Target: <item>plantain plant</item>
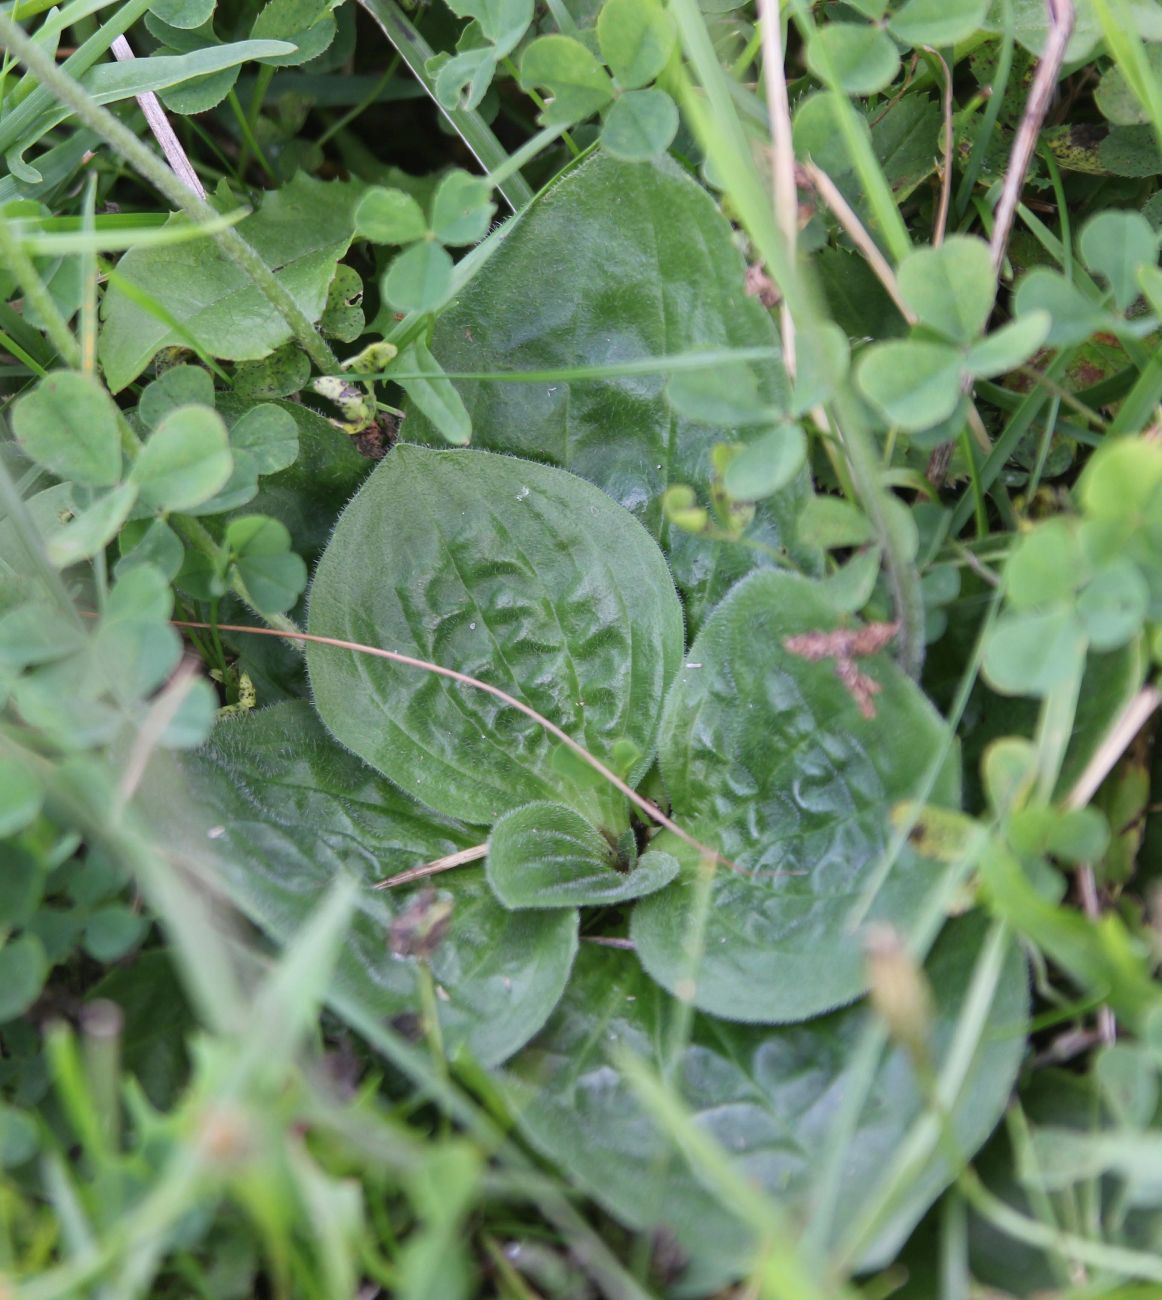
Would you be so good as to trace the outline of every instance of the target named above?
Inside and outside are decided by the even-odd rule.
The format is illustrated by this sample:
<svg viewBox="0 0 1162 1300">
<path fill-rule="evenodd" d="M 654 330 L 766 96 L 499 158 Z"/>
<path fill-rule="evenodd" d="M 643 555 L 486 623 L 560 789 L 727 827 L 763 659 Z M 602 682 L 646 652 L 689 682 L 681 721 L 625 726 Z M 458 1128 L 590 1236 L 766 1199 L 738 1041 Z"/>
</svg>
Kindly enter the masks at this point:
<svg viewBox="0 0 1162 1300">
<path fill-rule="evenodd" d="M 21 0 L 0 13 L 0 1292 L 17 1296 L 532 1297 L 1145 1296 L 1161 1285 L 1157 762 L 1152 751 L 1162 620 L 1160 11 L 1153 0 L 445 0 L 267 0 Z"/>
</svg>

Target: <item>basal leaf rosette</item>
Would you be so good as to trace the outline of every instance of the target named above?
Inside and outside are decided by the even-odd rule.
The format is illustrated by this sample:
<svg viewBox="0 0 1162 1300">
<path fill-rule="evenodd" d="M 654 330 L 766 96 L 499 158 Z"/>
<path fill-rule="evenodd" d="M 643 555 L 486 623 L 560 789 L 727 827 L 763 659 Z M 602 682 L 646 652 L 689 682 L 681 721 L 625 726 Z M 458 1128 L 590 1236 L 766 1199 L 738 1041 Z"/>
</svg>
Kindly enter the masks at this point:
<svg viewBox="0 0 1162 1300">
<path fill-rule="evenodd" d="M 310 632 L 397 651 L 488 682 L 532 708 L 634 784 L 645 774 L 654 753 L 662 699 L 679 666 L 683 642 L 682 611 L 665 560 L 646 530 L 603 491 L 562 470 L 482 451 L 442 451 L 401 445 L 380 464 L 342 515 L 316 573 L 310 600 Z M 524 712 L 472 685 L 344 649 L 312 644 L 308 664 L 315 704 L 325 724 L 342 743 L 427 806 L 471 824 L 490 825 L 504 814 L 534 802 L 563 804 L 615 838 L 629 826 L 624 797 L 605 782 L 573 779 L 558 758 L 562 743 Z"/>
<path fill-rule="evenodd" d="M 651 846 L 679 857 L 686 869 L 678 882 L 637 904 L 631 934 L 646 970 L 667 989 L 728 1020 L 773 1023 L 805 1019 L 857 998 L 865 988 L 863 942 L 851 914 L 889 846 L 889 810 L 897 801 L 925 797 L 931 802 L 956 804 L 959 787 L 957 756 L 947 753 L 943 722 L 918 688 L 883 651 L 853 661 L 843 681 L 836 658 L 811 659 L 786 644 L 807 634 L 826 634 L 840 626 L 840 618 L 816 585 L 798 576 L 760 572 L 743 581 L 716 610 L 695 642 L 667 700 L 659 743 L 659 762 L 677 824 L 733 861 L 737 870 L 718 863 L 706 897 L 697 853 L 666 831 Z M 887 922 L 907 933 L 941 883 L 939 868 L 902 847 L 862 923 Z"/>
</svg>

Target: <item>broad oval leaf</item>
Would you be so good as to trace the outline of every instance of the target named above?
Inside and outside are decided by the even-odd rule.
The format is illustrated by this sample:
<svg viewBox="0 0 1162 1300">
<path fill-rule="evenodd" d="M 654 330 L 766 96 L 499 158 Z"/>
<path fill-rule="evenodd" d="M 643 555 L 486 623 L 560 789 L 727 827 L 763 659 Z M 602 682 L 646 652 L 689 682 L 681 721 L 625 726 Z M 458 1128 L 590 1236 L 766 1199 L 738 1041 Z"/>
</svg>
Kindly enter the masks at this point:
<svg viewBox="0 0 1162 1300">
<path fill-rule="evenodd" d="M 364 288 L 362 277 L 353 268 L 344 264 L 339 264 L 328 290 L 327 300 L 319 324 L 320 331 L 326 335 L 347 343 L 356 340 L 364 331 L 365 317 L 362 307 Z"/>
<path fill-rule="evenodd" d="M 136 412 L 138 419 L 149 430 L 154 429 L 169 412 L 181 406 L 198 405 L 213 407 L 215 403 L 214 381 L 209 371 L 198 365 L 180 364 L 165 370 L 142 389 Z"/>
<path fill-rule="evenodd" d="M 454 822 L 423 809 L 333 741 L 305 702 L 275 705 L 219 724 L 205 748 L 180 760 L 188 788 L 180 786 L 174 769 L 151 764 L 149 808 L 181 837 L 177 841 L 211 872 L 237 907 L 276 940 L 287 941 L 297 933 L 340 872 L 349 872 L 367 884 L 472 845 L 476 837 Z M 452 870 L 434 880 L 436 893 L 425 897 L 423 888 L 361 892 L 352 931 L 339 962 L 329 1000 L 354 1023 L 398 1016 L 409 1022 L 419 1003 L 423 961 L 428 963 L 436 989 L 441 1036 L 450 1057 L 464 1048 L 485 1064 L 501 1062 L 541 1027 L 564 988 L 577 946 L 577 915 L 571 911 L 510 913 L 495 901 L 478 866 Z"/>
<path fill-rule="evenodd" d="M 762 398 L 754 366 L 738 364 L 707 365 L 680 369 L 670 376 L 666 386 L 666 399 L 675 413 L 713 425 L 734 428 L 758 424 L 769 425 L 774 414 L 768 401 Z"/>
<path fill-rule="evenodd" d="M 859 996 L 865 985 L 861 939 L 851 928 L 850 916 L 889 844 L 888 809 L 902 799 L 955 804 L 959 793 L 955 754 L 944 760 L 944 727 L 934 709 L 885 652 L 851 655 L 845 669 L 835 637 L 842 621 L 819 586 L 794 575 L 763 573 L 748 578 L 717 608 L 687 655 L 687 663 L 666 700 L 658 758 L 676 821 L 697 839 L 726 855 L 736 869 L 720 864 L 705 900 L 690 849 L 666 831 L 655 842 L 688 866 L 682 881 L 637 905 L 630 930 L 644 966 L 665 988 L 682 990 L 697 1007 L 728 1019 L 774 1023 L 808 1018 Z M 941 873 L 904 846 L 878 892 L 866 920 L 888 922 L 905 932 L 941 884 Z"/>
<path fill-rule="evenodd" d="M 1042 0 L 1011 0 L 1011 17 L 1007 17 L 1002 4 L 995 0 L 982 27 L 986 30 L 996 32 L 1010 26 L 1017 42 L 1032 54 L 1041 56 L 1052 39 L 1053 13 Z M 1076 7 L 1076 18 L 1064 57 L 1068 64 L 1083 62 L 1101 41 L 1101 29 L 1095 6 L 1085 0 Z M 1162 32 L 1156 31 L 1157 11 L 1154 5 L 1145 5 L 1133 0 L 1131 4 L 1122 6 L 1122 11 L 1145 36 L 1148 28 L 1142 26 L 1143 10 L 1149 9 L 1155 33 L 1150 39 L 1162 39 Z"/>
<path fill-rule="evenodd" d="M 871 1023 L 865 1007 L 847 1009 L 804 1024 L 778 1028 L 731 1025 L 698 1014 L 675 1059 L 669 1051 L 684 1012 L 652 983 L 629 954 L 583 945 L 565 998 L 541 1034 L 509 1065 L 501 1078 L 527 1139 L 616 1217 L 636 1230 L 666 1226 L 694 1257 L 683 1277 L 684 1293 L 706 1295 L 747 1271 L 758 1243 L 713 1193 L 713 1182 L 691 1167 L 681 1146 L 668 1136 L 658 1115 L 633 1089 L 624 1064 L 629 1054 L 672 1081 L 699 1131 L 717 1140 L 743 1180 L 755 1182 L 793 1223 L 813 1225 L 819 1205 L 818 1180 L 828 1163 L 833 1135 L 854 1092 L 866 1086 L 867 1094 L 844 1150 L 843 1170 L 822 1240 L 833 1246 L 879 1210 L 883 1218 L 858 1260 L 862 1268 L 883 1267 L 954 1175 L 933 1128 L 927 1157 L 912 1177 L 892 1180 L 906 1138 L 927 1110 L 906 1051 L 889 1049 L 867 1086 L 860 1044 Z M 1029 987 L 1017 946 L 1003 948 L 1003 966 L 975 1050 L 969 1054 L 950 1118 L 956 1150 L 967 1158 L 978 1148 L 1002 1116 L 1023 1050 Z M 937 1072 L 951 1059 L 985 925 L 978 914 L 949 925 L 926 962 L 937 1005 L 930 1045 Z"/>
<path fill-rule="evenodd" d="M 235 87 L 241 68 L 235 66 L 180 82 L 159 92 L 159 97 L 165 107 L 174 113 L 185 116 L 207 112 L 218 105 Z M 170 46 L 164 45 L 158 49 L 157 54 L 170 54 L 178 52 Z"/>
<path fill-rule="evenodd" d="M 216 6 L 216 0 L 153 0 L 150 7 L 151 15 L 172 26 L 184 30 L 191 30 L 200 27 L 211 17 Z"/>
<path fill-rule="evenodd" d="M 670 854 L 657 851 L 645 853 L 631 870 L 620 864 L 618 846 L 573 809 L 557 803 L 535 802 L 506 813 L 491 830 L 486 870 L 490 886 L 504 906 L 514 909 L 615 905 L 660 890 L 679 873 L 679 862 Z"/>
<path fill-rule="evenodd" d="M 311 370 L 309 358 L 292 342 L 279 348 L 261 360 L 241 363 L 235 367 L 233 397 L 249 400 L 268 400 L 286 397 L 301 390 L 306 385 Z"/>
<path fill-rule="evenodd" d="M 1150 111 L 1131 86 L 1122 68 L 1115 63 L 1104 72 L 1094 92 L 1094 102 L 1106 119 L 1114 124 L 1128 126 L 1147 124 L 1150 120 Z M 1162 74 L 1162 48 L 1155 44 L 1148 44 L 1142 50 L 1151 75 L 1156 79 Z"/>
<path fill-rule="evenodd" d="M 1099 651 L 1108 651 L 1120 647 L 1139 634 L 1147 615 L 1150 599 L 1150 589 L 1138 566 L 1130 558 L 1122 556 L 1094 574 L 1078 599 L 1077 611 L 1091 647 Z"/>
<path fill-rule="evenodd" d="M 692 624 L 749 569 L 768 562 L 758 550 L 683 533 L 663 518 L 662 496 L 671 484 L 694 484 L 703 500 L 708 496 L 711 450 L 724 436 L 713 423 L 670 406 L 665 395 L 668 373 L 601 375 L 599 367 L 701 352 L 711 366 L 741 368 L 729 353 L 740 348 L 769 348 L 772 359 L 754 364 L 760 385 L 759 400 L 768 409 L 785 409 L 790 395 L 771 314 L 745 292 L 745 265 L 733 242 L 732 230 L 709 195 L 670 163 L 626 164 L 600 152 L 542 193 L 436 323 L 431 350 L 449 373 L 592 369 L 599 373 L 532 384 L 481 380 L 454 380 L 471 417 L 474 445 L 562 466 L 591 481 L 640 518 L 665 548 Z M 776 550 L 792 541 L 794 514 L 805 495 L 804 479 L 761 505 L 747 536 Z M 442 445 L 444 440 L 420 411 L 412 410 L 404 426 L 405 438 Z M 818 561 L 809 549 L 792 550 L 808 569 Z"/>
<path fill-rule="evenodd" d="M 838 126 L 842 109 L 842 102 L 831 91 L 819 91 L 805 96 L 795 105 L 793 121 L 793 143 L 796 156 L 809 155 L 816 165 L 833 177 L 846 177 L 852 170 L 851 155 Z M 869 149 L 873 148 L 870 129 L 865 118 L 860 114 L 856 120 L 856 130 Z"/>
<path fill-rule="evenodd" d="M 1076 589 L 1085 578 L 1088 567 L 1080 542 L 1079 530 L 1066 518 L 1058 515 L 1017 536 L 1011 548 L 1005 569 L 1005 594 L 1010 609 L 1027 610 L 1063 602 L 1070 603 Z"/>
<path fill-rule="evenodd" d="M 14 938 L 10 938 L 0 950 L 0 1024 L 5 1024 L 26 1012 L 41 993 L 50 970 L 50 964 L 41 940 L 32 932 L 27 930 Z"/>
<path fill-rule="evenodd" d="M 121 960 L 144 938 L 150 927 L 151 920 L 123 904 L 112 904 L 98 909 L 90 915 L 83 931 L 82 945 L 85 952 L 95 960 L 104 964 Z"/>
<path fill-rule="evenodd" d="M 847 334 L 839 325 L 831 321 L 820 321 L 797 331 L 796 338 L 797 367 L 791 405 L 791 414 L 800 415 L 830 399 L 847 372 L 850 359 L 850 349 Z"/>
<path fill-rule="evenodd" d="M 1085 512 L 1096 520 L 1127 523 L 1130 529 L 1146 528 L 1153 517 L 1162 492 L 1162 450 L 1153 441 L 1117 438 L 1105 441 L 1087 463 L 1079 481 L 1078 490 Z"/>
<path fill-rule="evenodd" d="M 325 0 L 268 0 L 255 18 L 251 34 L 255 38 L 273 38 L 291 43 L 296 48 L 289 53 L 264 59 L 263 62 L 273 66 L 298 66 L 322 54 L 334 40 L 337 28 L 331 5 Z"/>
<path fill-rule="evenodd" d="M 549 467 L 478 451 L 444 451 L 405 446 L 391 451 L 342 515 L 316 573 L 310 600 L 310 632 L 396 650 L 484 680 L 523 701 L 609 764 L 618 741 L 631 740 L 641 757 L 626 777 L 631 785 L 646 771 L 655 746 L 661 701 L 682 653 L 682 612 L 663 557 L 642 526 L 604 494 L 583 480 Z M 549 765 L 557 741 L 535 721 L 483 691 L 430 673 L 330 647 L 309 646 L 307 658 L 316 704 L 325 723 L 343 743 L 426 804 L 469 822 L 489 824 L 504 812 L 534 800 L 564 801 L 597 820 L 608 814 L 609 787 L 570 790 Z"/>
<path fill-rule="evenodd" d="M 98 352 L 109 388 L 116 393 L 136 378 L 160 348 L 173 345 L 189 346 L 191 339 L 212 356 L 235 360 L 259 360 L 292 337 L 290 327 L 260 291 L 215 244 L 201 241 L 128 251 L 117 266 L 119 280 L 108 287 L 102 302 L 103 323 Z M 361 188 L 352 183 L 324 183 L 299 172 L 289 183 L 265 196 L 258 211 L 238 224 L 238 232 L 251 244 L 310 319 L 317 320 L 322 313 L 338 259 L 348 250 L 354 231 L 353 208 Z M 134 294 L 117 287 L 126 280 Z"/>
</svg>

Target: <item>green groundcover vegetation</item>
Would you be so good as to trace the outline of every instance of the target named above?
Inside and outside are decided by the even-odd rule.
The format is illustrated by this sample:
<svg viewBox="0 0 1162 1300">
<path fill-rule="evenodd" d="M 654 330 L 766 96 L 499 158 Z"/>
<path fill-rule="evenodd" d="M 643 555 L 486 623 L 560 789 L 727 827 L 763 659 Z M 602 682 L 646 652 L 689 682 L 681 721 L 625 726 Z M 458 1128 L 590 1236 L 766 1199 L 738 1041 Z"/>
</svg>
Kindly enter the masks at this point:
<svg viewBox="0 0 1162 1300">
<path fill-rule="evenodd" d="M 0 21 L 0 1298 L 367 1300 L 845 1300 L 1162 1297 L 1162 753 L 1154 750 L 1162 633 L 1162 3 L 1130 0 L 2 0 Z"/>
</svg>

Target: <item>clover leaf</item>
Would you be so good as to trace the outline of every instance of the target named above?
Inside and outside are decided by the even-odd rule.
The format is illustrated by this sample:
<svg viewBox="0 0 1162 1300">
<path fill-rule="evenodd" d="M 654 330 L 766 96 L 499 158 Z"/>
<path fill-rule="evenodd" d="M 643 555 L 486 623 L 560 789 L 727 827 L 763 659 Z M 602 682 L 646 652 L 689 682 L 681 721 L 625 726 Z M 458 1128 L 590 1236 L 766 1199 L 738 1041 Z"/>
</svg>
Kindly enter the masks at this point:
<svg viewBox="0 0 1162 1300">
<path fill-rule="evenodd" d="M 1006 373 L 1027 360 L 1049 336 L 1053 323 L 1050 313 L 1036 306 L 981 340 L 996 297 L 996 280 L 987 246 L 978 238 L 952 235 L 939 246 L 916 250 L 902 260 L 898 273 L 900 295 L 918 322 L 910 338 L 874 344 L 864 352 L 856 366 L 855 378 L 866 399 L 893 425 L 908 433 L 917 434 L 941 425 L 957 412 L 962 394 L 974 380 Z"/>
</svg>

